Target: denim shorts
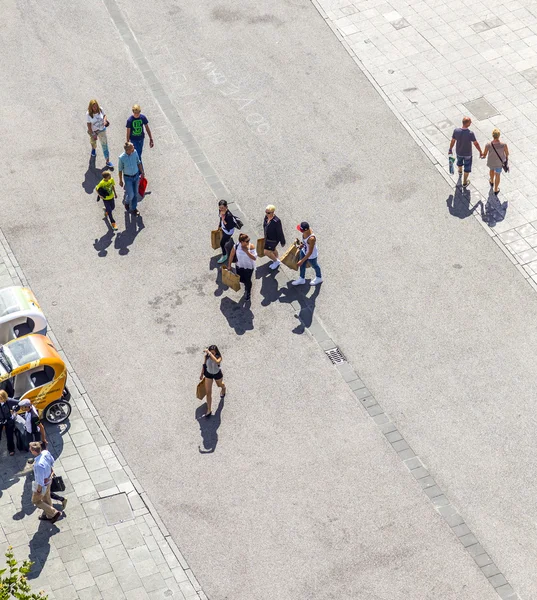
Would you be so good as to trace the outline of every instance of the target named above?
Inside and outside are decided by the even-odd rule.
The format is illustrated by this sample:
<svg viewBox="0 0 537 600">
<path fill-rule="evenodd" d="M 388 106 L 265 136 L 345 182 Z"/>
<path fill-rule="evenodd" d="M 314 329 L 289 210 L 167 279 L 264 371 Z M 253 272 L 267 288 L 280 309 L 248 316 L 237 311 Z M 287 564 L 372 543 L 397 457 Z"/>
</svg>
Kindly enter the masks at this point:
<svg viewBox="0 0 537 600">
<path fill-rule="evenodd" d="M 501 173 L 502 171 L 502 167 L 497 167 L 499 168 L 491 168 L 491 170 L 492 170 L 496 173 Z"/>
<path fill-rule="evenodd" d="M 457 155 L 457 165 L 458 167 L 462 167 L 464 163 L 464 172 L 469 173 L 471 172 L 472 162 L 472 156 L 461 156 Z"/>
</svg>

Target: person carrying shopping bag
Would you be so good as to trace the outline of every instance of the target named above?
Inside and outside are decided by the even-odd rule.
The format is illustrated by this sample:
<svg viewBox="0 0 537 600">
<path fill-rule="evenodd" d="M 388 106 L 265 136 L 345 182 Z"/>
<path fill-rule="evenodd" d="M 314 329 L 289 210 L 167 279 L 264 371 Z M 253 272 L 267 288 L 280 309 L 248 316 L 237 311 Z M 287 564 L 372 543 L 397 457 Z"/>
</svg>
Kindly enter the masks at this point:
<svg viewBox="0 0 537 600">
<path fill-rule="evenodd" d="M 302 239 L 300 247 L 300 258 L 297 264 L 299 268 L 299 278 L 293 281 L 291 285 L 301 285 L 306 282 L 305 278 L 306 266 L 308 261 L 315 271 L 316 277 L 310 281 L 310 285 L 317 285 L 323 282 L 321 271 L 318 261 L 318 252 L 317 239 L 310 227 L 309 223 L 304 221 L 297 225 L 297 230 L 302 233 Z"/>
<path fill-rule="evenodd" d="M 99 105 L 96 99 L 92 99 L 89 103 L 87 113 L 86 113 L 88 133 L 90 137 L 90 143 L 92 148 L 91 153 L 91 157 L 96 157 L 96 152 L 97 140 L 99 140 L 101 144 L 107 168 L 113 168 L 113 164 L 109 158 L 109 150 L 108 146 L 106 128 L 109 124 L 103 109 Z"/>
<path fill-rule="evenodd" d="M 281 263 L 278 256 L 277 246 L 280 242 L 281 246 L 285 246 L 286 242 L 281 221 L 275 214 L 276 207 L 272 205 L 268 205 L 265 210 L 265 216 L 263 224 L 264 234 L 264 254 L 268 256 L 273 262 L 271 263 L 269 268 L 273 270 L 278 268 Z"/>
<path fill-rule="evenodd" d="M 220 400 L 223 400 L 226 394 L 226 387 L 223 381 L 223 375 L 221 369 L 222 355 L 216 345 L 211 345 L 204 350 L 205 358 L 203 363 L 200 377 L 200 381 L 204 381 L 205 387 L 207 408 L 205 417 L 209 419 L 212 415 L 212 393 L 213 381 L 216 381 L 217 386 L 221 389 Z"/>
<path fill-rule="evenodd" d="M 236 271 L 240 278 L 240 282 L 244 284 L 246 293 L 245 300 L 249 301 L 251 297 L 252 281 L 252 277 L 255 270 L 257 254 L 254 244 L 251 243 L 248 235 L 242 232 L 239 236 L 239 242 L 232 247 L 228 262 L 228 268 L 230 270 L 236 256 Z"/>
<path fill-rule="evenodd" d="M 489 168 L 489 183 L 496 195 L 500 192 L 499 188 L 502 169 L 508 173 L 509 169 L 508 163 L 509 153 L 508 145 L 500 141 L 500 130 L 496 128 L 492 132 L 492 141 L 486 144 L 482 158 L 487 158 L 487 165 Z"/>
<path fill-rule="evenodd" d="M 222 264 L 226 262 L 228 258 L 228 247 L 232 239 L 236 224 L 234 216 L 228 208 L 228 204 L 226 200 L 223 199 L 218 202 L 219 214 L 219 227 L 222 232 L 222 237 L 220 243 L 220 247 L 222 251 L 222 255 L 220 259 L 217 260 L 218 264 Z"/>
</svg>

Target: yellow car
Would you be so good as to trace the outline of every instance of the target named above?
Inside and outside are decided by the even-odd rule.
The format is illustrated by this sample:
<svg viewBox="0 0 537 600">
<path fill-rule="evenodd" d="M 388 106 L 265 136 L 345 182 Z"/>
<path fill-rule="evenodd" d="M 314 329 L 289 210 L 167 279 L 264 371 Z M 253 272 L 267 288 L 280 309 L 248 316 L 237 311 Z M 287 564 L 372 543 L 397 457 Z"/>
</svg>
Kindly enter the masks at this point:
<svg viewBox="0 0 537 600">
<path fill-rule="evenodd" d="M 19 401 L 27 399 L 38 409 L 40 416 L 50 423 L 57 424 L 66 420 L 71 413 L 70 394 L 66 386 L 67 370 L 63 361 L 48 337 L 34 333 L 14 340 L 0 346 L 0 389 L 5 389 L 9 396 Z"/>
</svg>

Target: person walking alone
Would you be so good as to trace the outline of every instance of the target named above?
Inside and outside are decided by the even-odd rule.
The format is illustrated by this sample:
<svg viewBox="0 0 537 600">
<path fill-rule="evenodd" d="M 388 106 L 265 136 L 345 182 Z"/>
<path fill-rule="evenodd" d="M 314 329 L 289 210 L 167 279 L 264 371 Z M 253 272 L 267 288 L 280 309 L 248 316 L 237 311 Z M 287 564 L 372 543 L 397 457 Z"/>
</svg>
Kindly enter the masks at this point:
<svg viewBox="0 0 537 600">
<path fill-rule="evenodd" d="M 316 277 L 310 281 L 310 285 L 317 285 L 323 282 L 322 274 L 318 262 L 318 249 L 316 237 L 310 227 L 309 223 L 304 221 L 297 225 L 297 230 L 302 233 L 302 239 L 300 247 L 300 258 L 297 264 L 299 267 L 299 278 L 293 281 L 291 285 L 301 285 L 306 283 L 305 277 L 306 265 L 308 260 L 315 271 Z"/>
<path fill-rule="evenodd" d="M 5 429 L 8 451 L 10 456 L 13 456 L 15 451 L 14 436 L 15 425 L 13 411 L 17 407 L 18 403 L 14 400 L 8 398 L 8 393 L 4 390 L 0 390 L 0 441 L 1 439 L 2 431 Z"/>
<path fill-rule="evenodd" d="M 137 210 L 139 181 L 140 175 L 144 176 L 143 166 L 132 142 L 126 142 L 124 146 L 124 151 L 119 157 L 118 165 L 119 179 L 120 186 L 125 188 L 125 209 L 136 215 L 140 215 L 139 211 Z"/>
<path fill-rule="evenodd" d="M 469 177 L 472 167 L 472 144 L 477 148 L 481 158 L 483 154 L 479 142 L 477 142 L 475 135 L 469 128 L 471 124 L 471 119 L 465 115 L 462 121 L 462 128 L 456 128 L 453 132 L 449 148 L 449 154 L 452 154 L 453 147 L 456 142 L 456 151 L 458 171 L 461 175 L 464 167 L 463 187 L 465 188 L 470 184 Z"/>
<path fill-rule="evenodd" d="M 151 131 L 149 127 L 147 117 L 141 113 L 141 107 L 137 104 L 132 105 L 132 115 L 127 119 L 126 126 L 126 142 L 132 142 L 141 161 L 142 155 L 145 135 L 144 131 L 144 127 L 149 137 L 150 143 L 149 141 L 150 148 L 154 148 L 154 143 Z"/>
<path fill-rule="evenodd" d="M 115 199 L 117 199 L 117 194 L 115 188 L 115 182 L 111 175 L 111 171 L 104 171 L 102 174 L 103 179 L 97 185 L 95 189 L 100 197 L 103 201 L 105 217 L 108 216 L 111 226 L 114 231 L 117 231 L 117 226 L 113 215 L 113 211 L 115 208 Z"/>
<path fill-rule="evenodd" d="M 54 477 L 54 459 L 51 453 L 47 450 L 47 446 L 46 442 L 41 442 L 41 446 L 43 459 L 47 461 L 51 468 L 51 481 Z M 59 501 L 62 505 L 62 509 L 65 509 L 67 504 L 67 498 L 64 497 L 52 491 L 51 488 L 50 495 L 51 499 Z"/>
<path fill-rule="evenodd" d="M 487 158 L 487 165 L 489 168 L 489 184 L 493 188 L 496 195 L 500 192 L 499 186 L 503 166 L 507 164 L 509 156 L 508 146 L 500 141 L 500 130 L 496 128 L 492 131 L 493 140 L 487 143 L 482 158 Z"/>
<path fill-rule="evenodd" d="M 48 451 L 43 451 L 40 442 L 30 442 L 30 451 L 34 457 L 34 476 L 32 502 L 36 507 L 42 509 L 43 513 L 39 518 L 40 520 L 49 521 L 53 524 L 61 517 L 63 513 L 53 508 L 50 493 L 50 489 L 52 481 L 52 468 L 55 461 Z"/>
<path fill-rule="evenodd" d="M 273 261 L 268 268 L 275 270 L 280 266 L 281 262 L 278 257 L 277 245 L 280 244 L 285 247 L 286 242 L 281 221 L 275 214 L 276 207 L 272 205 L 268 205 L 265 210 L 265 216 L 263 224 L 265 241 L 264 242 L 264 253 Z"/>
<path fill-rule="evenodd" d="M 212 417 L 212 392 L 213 382 L 214 380 L 221 391 L 220 396 L 220 400 L 224 400 L 226 393 L 226 387 L 223 381 L 223 375 L 220 367 L 222 360 L 222 356 L 216 345 L 211 345 L 203 351 L 205 355 L 205 359 L 202 367 L 202 371 L 200 377 L 201 382 L 205 376 L 205 387 L 207 402 L 207 408 L 205 416 L 207 418 Z"/>
<path fill-rule="evenodd" d="M 250 241 L 249 235 L 242 233 L 239 236 L 239 242 L 233 246 L 229 258 L 228 265 L 228 269 L 231 269 L 234 257 L 237 256 L 236 267 L 236 271 L 240 278 L 240 282 L 244 284 L 246 293 L 245 300 L 249 301 L 251 297 L 252 281 L 252 277 L 255 270 L 257 255 L 255 247 Z"/>
<path fill-rule="evenodd" d="M 96 157 L 96 152 L 97 140 L 99 140 L 101 144 L 107 168 L 113 168 L 113 164 L 109 159 L 109 152 L 106 129 L 108 122 L 106 115 L 95 99 L 91 99 L 89 103 L 87 113 L 86 113 L 88 133 L 90 137 L 90 143 L 92 148 L 91 153 L 91 157 Z"/>
<path fill-rule="evenodd" d="M 220 259 L 217 260 L 218 264 L 222 264 L 226 262 L 228 258 L 228 248 L 235 230 L 235 220 L 233 215 L 228 208 L 228 204 L 226 200 L 223 199 L 218 202 L 219 212 L 219 227 L 222 231 L 222 238 L 220 244 L 222 255 Z"/>
</svg>

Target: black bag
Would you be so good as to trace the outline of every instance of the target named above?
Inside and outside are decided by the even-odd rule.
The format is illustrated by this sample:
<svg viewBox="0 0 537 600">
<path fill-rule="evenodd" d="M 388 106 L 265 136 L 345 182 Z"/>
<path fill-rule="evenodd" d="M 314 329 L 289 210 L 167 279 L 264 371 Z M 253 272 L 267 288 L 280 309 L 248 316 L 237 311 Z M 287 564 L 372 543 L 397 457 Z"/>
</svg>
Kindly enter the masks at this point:
<svg viewBox="0 0 537 600">
<path fill-rule="evenodd" d="M 240 230 L 243 226 L 243 224 L 242 220 L 238 217 L 234 215 L 233 214 L 233 218 L 235 225 L 235 227 Z"/>
<path fill-rule="evenodd" d="M 104 198 L 108 197 L 108 196 L 110 192 L 103 187 L 99 188 L 98 188 L 97 192 L 100 197 L 104 199 Z"/>
<path fill-rule="evenodd" d="M 235 246 L 235 253 L 233 258 L 232 263 L 236 263 L 238 261 L 237 250 L 239 244 L 238 242 Z"/>
<path fill-rule="evenodd" d="M 52 479 L 51 487 L 51 491 L 54 492 L 61 492 L 65 491 L 66 487 L 62 477 L 60 476 L 54 476 Z"/>
</svg>

